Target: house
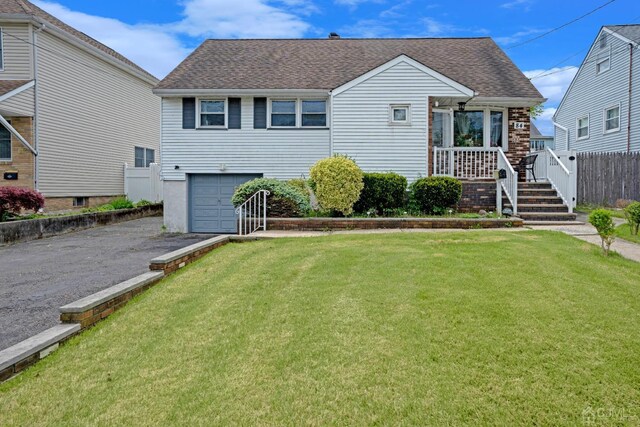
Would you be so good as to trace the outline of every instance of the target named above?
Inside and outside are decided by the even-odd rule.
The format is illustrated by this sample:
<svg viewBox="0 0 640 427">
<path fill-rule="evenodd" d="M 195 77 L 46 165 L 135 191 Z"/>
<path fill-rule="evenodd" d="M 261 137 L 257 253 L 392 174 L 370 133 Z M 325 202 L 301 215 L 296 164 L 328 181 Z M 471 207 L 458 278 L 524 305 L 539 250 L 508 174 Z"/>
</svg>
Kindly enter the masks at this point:
<svg viewBox="0 0 640 427">
<path fill-rule="evenodd" d="M 512 169 L 530 150 L 530 108 L 545 100 L 491 38 L 359 39 L 343 39 L 333 33 L 328 39 L 266 40 L 207 40 L 156 86 L 153 92 L 162 97 L 162 174 L 164 182 L 165 226 L 172 232 L 236 232 L 236 218 L 230 199 L 236 185 L 258 176 L 286 179 L 306 176 L 312 163 L 337 153 L 350 155 L 364 171 L 394 171 L 412 180 L 431 175 L 449 175 L 465 180 L 463 203 L 466 209 L 496 208 L 495 169 L 505 169 L 509 174 L 504 185 L 511 204 L 517 203 L 517 174 Z"/>
<path fill-rule="evenodd" d="M 44 194 L 47 210 L 58 210 L 104 203 L 124 193 L 123 170 L 124 164 L 144 166 L 159 159 L 160 100 L 151 92 L 159 80 L 115 51 L 71 27 L 26 0 L 0 0 L 0 186 L 15 186 L 35 188 Z"/>
<path fill-rule="evenodd" d="M 531 151 L 540 151 L 546 148 L 555 149 L 554 136 L 550 135 L 542 135 L 538 128 L 536 127 L 534 123 L 531 123 L 530 137 Z"/>
<path fill-rule="evenodd" d="M 625 152 L 640 151 L 640 110 L 636 111 L 640 103 L 640 60 L 636 56 L 640 39 L 640 25 L 612 25 L 602 27 L 562 100 L 554 116 L 556 149 L 565 150 L 574 150 L 578 152 Z"/>
</svg>

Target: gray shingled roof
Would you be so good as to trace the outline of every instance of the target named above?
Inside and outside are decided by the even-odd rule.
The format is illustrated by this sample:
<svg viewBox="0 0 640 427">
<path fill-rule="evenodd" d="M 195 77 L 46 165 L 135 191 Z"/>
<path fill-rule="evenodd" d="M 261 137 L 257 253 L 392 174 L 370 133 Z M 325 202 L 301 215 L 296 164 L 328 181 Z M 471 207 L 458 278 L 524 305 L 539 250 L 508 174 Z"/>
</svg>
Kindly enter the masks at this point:
<svg viewBox="0 0 640 427">
<path fill-rule="evenodd" d="M 157 80 L 156 77 L 151 74 L 114 50 L 70 26 L 26 0 L 0 0 L 0 15 L 12 15 L 19 16 L 24 15 L 25 18 L 33 18 L 39 21 L 45 21 L 77 38 L 82 41 L 96 48 L 129 66 L 150 77 Z"/>
<path fill-rule="evenodd" d="M 157 85 L 157 89 L 333 89 L 403 54 L 477 92 L 483 97 L 508 97 L 543 98 L 539 92 L 506 55 L 490 38 L 425 38 L 421 39 L 286 39 L 264 40 L 207 40 Z"/>
<path fill-rule="evenodd" d="M 630 24 L 628 25 L 609 25 L 605 26 L 605 27 L 635 42 L 640 44 L 640 24 Z"/>
</svg>

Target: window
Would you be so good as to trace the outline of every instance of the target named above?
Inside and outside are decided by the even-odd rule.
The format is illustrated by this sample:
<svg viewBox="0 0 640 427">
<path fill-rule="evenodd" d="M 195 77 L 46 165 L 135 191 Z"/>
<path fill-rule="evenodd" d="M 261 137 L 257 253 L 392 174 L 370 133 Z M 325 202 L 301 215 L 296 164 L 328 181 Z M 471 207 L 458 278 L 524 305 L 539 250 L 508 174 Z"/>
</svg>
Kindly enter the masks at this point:
<svg viewBox="0 0 640 427">
<path fill-rule="evenodd" d="M 11 134 L 4 126 L 0 125 L 0 161 L 11 161 L 12 157 L 11 148 Z"/>
<path fill-rule="evenodd" d="M 504 113 L 500 111 L 490 111 L 490 128 L 489 126 L 490 133 L 489 137 L 490 143 L 490 147 L 503 147 L 503 135 L 504 123 L 503 121 Z"/>
<path fill-rule="evenodd" d="M 302 100 L 302 119 L 301 123 L 303 127 L 326 127 L 326 100 Z"/>
<path fill-rule="evenodd" d="M 73 200 L 73 207 L 84 207 L 88 205 L 88 198 L 86 197 L 74 197 Z"/>
<path fill-rule="evenodd" d="M 577 138 L 578 140 L 582 139 L 586 139 L 589 138 L 589 116 L 584 116 L 584 117 L 577 119 Z"/>
<path fill-rule="evenodd" d="M 393 125 L 410 125 L 410 105 L 390 105 L 390 123 Z"/>
<path fill-rule="evenodd" d="M 296 127 L 296 100 L 271 100 L 271 127 Z"/>
<path fill-rule="evenodd" d="M 149 167 L 150 164 L 155 162 L 155 150 L 147 148 L 139 147 L 135 147 L 135 167 Z"/>
<path fill-rule="evenodd" d="M 607 44 L 607 35 L 608 34 L 604 33 L 600 36 L 599 43 L 600 50 L 606 48 Z"/>
<path fill-rule="evenodd" d="M 484 111 L 454 111 L 454 147 L 484 147 Z"/>
<path fill-rule="evenodd" d="M 200 127 L 225 127 L 226 123 L 225 104 L 225 100 L 199 100 L 199 109 Z"/>
<path fill-rule="evenodd" d="M 606 58 L 601 58 L 596 61 L 596 74 L 600 74 L 610 69 L 610 57 L 604 57 Z"/>
<path fill-rule="evenodd" d="M 618 131 L 620 130 L 620 109 L 619 105 L 614 107 L 611 107 L 604 110 L 604 133 L 608 133 Z"/>
</svg>

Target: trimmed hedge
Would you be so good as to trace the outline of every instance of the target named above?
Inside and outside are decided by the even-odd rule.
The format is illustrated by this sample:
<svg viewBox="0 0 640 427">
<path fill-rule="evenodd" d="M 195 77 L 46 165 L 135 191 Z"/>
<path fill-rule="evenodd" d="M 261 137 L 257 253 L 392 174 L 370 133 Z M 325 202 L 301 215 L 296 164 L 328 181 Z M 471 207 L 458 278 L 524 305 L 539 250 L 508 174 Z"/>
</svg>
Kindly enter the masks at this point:
<svg viewBox="0 0 640 427">
<path fill-rule="evenodd" d="M 454 208 L 461 198 L 462 192 L 462 185 L 460 181 L 454 178 L 439 176 L 430 176 L 432 177 L 423 178 L 416 180 L 410 187 L 410 202 L 412 206 L 427 214 L 443 214 L 449 208 Z"/>
<path fill-rule="evenodd" d="M 345 215 L 350 215 L 353 211 L 353 206 L 358 200 L 363 187 L 363 174 L 361 170 L 353 160 L 343 155 L 335 155 L 332 157 L 322 159 L 315 163 L 310 170 L 310 176 L 313 183 L 312 186 L 316 197 L 321 207 L 326 210 L 331 210 L 339 212 Z"/>
<path fill-rule="evenodd" d="M 374 208 L 377 214 L 382 215 L 386 209 L 399 209 L 405 206 L 405 195 L 407 187 L 407 179 L 396 173 L 390 172 L 388 173 L 364 173 L 363 178 L 363 182 L 364 186 L 359 199 L 354 206 L 354 211 L 361 213 L 365 213 Z"/>
<path fill-rule="evenodd" d="M 259 190 L 266 190 L 271 193 L 267 197 L 267 215 L 271 217 L 300 217 L 310 210 L 309 197 L 301 193 L 298 189 L 291 185 L 279 180 L 271 178 L 258 178 L 240 185 L 236 190 L 232 198 L 232 202 L 235 207 L 239 206 L 247 200 Z"/>
</svg>

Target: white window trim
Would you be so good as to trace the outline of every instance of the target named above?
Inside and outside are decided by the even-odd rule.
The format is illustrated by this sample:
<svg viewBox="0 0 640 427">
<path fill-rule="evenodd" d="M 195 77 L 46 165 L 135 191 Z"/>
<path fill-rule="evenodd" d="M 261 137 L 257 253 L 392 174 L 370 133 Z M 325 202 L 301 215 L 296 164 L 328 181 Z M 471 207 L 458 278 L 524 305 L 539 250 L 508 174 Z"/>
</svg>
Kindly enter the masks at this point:
<svg viewBox="0 0 640 427">
<path fill-rule="evenodd" d="M 394 126 L 411 126 L 411 121 L 412 115 L 411 108 L 411 104 L 389 104 L 389 125 Z M 395 120 L 393 113 L 394 109 L 407 109 L 406 120 L 403 121 L 401 120 Z"/>
<path fill-rule="evenodd" d="M 329 122 L 330 118 L 329 113 L 330 108 L 329 104 L 330 102 L 328 98 L 308 97 L 271 97 L 267 99 L 267 129 L 329 129 Z M 302 101 L 325 101 L 325 108 L 326 122 L 325 126 L 302 126 Z M 272 101 L 295 101 L 295 126 L 278 126 L 272 125 Z M 320 112 L 315 114 L 321 114 Z"/>
<path fill-rule="evenodd" d="M 600 75 L 610 70 L 611 68 L 611 52 L 609 52 L 609 54 L 605 57 L 603 57 L 596 59 L 596 75 Z M 607 68 L 603 70 L 598 70 L 598 68 L 604 61 L 608 61 L 608 68 Z"/>
<path fill-rule="evenodd" d="M 503 112 L 503 121 L 502 125 L 503 129 L 502 133 L 503 137 L 502 146 L 500 147 L 504 152 L 508 152 L 509 140 L 508 108 L 493 107 L 481 108 L 472 108 L 465 108 L 465 112 L 483 112 L 483 147 L 475 147 L 476 148 L 492 148 L 490 145 L 491 128 L 490 130 L 491 120 L 490 116 L 491 112 Z M 452 109 L 451 117 L 452 119 L 452 130 L 451 128 L 452 147 L 459 148 L 474 148 L 474 147 L 455 147 L 455 115 L 456 109 Z"/>
<path fill-rule="evenodd" d="M 10 157 L 8 158 L 0 158 L 0 163 L 12 163 L 13 161 L 13 136 L 9 130 L 9 147 Z M 11 124 L 11 120 L 7 120 L 8 123 Z"/>
<path fill-rule="evenodd" d="M 603 113 L 603 134 L 608 134 L 618 132 L 621 130 L 621 103 L 619 103 L 604 108 Z M 607 115 L 607 111 L 618 107 L 618 127 L 613 129 L 608 130 L 606 129 Z"/>
<path fill-rule="evenodd" d="M 589 139 L 590 135 L 590 114 L 588 114 L 576 118 L 576 141 Z M 579 137 L 579 131 L 578 133 L 580 120 L 587 118 L 587 135 L 585 136 Z"/>
<path fill-rule="evenodd" d="M 4 72 L 5 70 L 5 60 L 4 55 L 5 51 L 4 46 L 4 30 L 1 26 L 0 29 L 0 62 L 0 72 Z"/>
<path fill-rule="evenodd" d="M 150 150 L 154 152 L 154 164 L 156 160 L 156 149 L 154 148 L 150 148 L 136 145 L 135 147 L 134 145 L 134 162 L 133 164 L 135 168 L 139 169 L 148 168 L 148 166 L 142 166 L 140 167 L 136 166 L 136 162 L 135 151 L 136 148 L 139 148 L 143 150 L 143 164 L 146 165 L 147 163 L 147 151 Z"/>
<path fill-rule="evenodd" d="M 196 127 L 204 129 L 228 129 L 228 97 L 220 97 L 210 98 L 196 98 Z M 220 126 L 206 126 L 201 124 L 201 114 L 203 114 L 201 110 L 201 101 L 224 101 L 224 125 Z"/>
</svg>

